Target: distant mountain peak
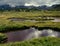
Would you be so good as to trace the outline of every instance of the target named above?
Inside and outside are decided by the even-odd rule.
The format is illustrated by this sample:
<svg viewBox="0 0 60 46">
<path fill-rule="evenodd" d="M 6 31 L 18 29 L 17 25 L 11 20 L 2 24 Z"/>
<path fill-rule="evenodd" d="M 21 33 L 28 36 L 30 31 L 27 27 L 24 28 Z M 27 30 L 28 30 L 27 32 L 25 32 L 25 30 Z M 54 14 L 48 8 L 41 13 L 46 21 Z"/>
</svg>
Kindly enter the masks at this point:
<svg viewBox="0 0 60 46">
<path fill-rule="evenodd" d="M 32 5 L 28 6 L 21 5 L 17 6 L 11 5 L 13 6 L 6 4 L 4 5 L 0 5 L 0 9 L 6 10 L 11 9 L 16 9 L 14 8 L 18 9 L 19 7 L 19 9 L 23 8 L 24 9 L 25 8 L 30 9 L 34 8 L 32 9 L 37 9 L 40 10 L 38 9 L 46 10 L 51 9 L 49 10 L 54 9 L 59 9 L 60 8 L 60 4 L 56 4 L 49 7 L 45 5 L 39 6 L 37 7 Z"/>
</svg>

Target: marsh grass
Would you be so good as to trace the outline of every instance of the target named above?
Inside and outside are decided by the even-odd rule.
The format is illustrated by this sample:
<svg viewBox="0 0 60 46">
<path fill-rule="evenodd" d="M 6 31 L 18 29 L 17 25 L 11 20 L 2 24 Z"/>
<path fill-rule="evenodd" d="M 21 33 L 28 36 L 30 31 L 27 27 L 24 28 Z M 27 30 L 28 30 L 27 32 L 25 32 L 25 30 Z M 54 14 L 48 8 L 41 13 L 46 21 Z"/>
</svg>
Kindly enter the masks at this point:
<svg viewBox="0 0 60 46">
<path fill-rule="evenodd" d="M 5 42 L 2 40 L 6 40 L 4 39 L 7 38 L 4 33 L 3 35 L 2 32 L 16 31 L 18 30 L 25 29 L 32 27 L 33 27 L 37 28 L 41 30 L 42 29 L 49 29 L 47 28 L 55 30 L 60 31 L 60 22 L 52 22 L 50 21 L 51 19 L 48 20 L 48 19 L 43 19 L 43 17 L 55 17 L 60 18 L 60 11 L 41 11 L 27 12 L 16 12 L 12 11 L 8 12 L 7 11 L 5 12 L 0 12 L 0 43 L 1 43 Z M 14 42 L 2 44 L 0 44 L 0 46 L 60 46 L 60 38 L 48 37 L 42 37 L 44 38 L 33 39 L 28 41 L 18 42 Z M 27 21 L 12 21 L 8 18 L 20 18 L 21 20 L 21 18 L 25 20 L 25 19 L 38 21 L 39 22 Z M 44 23 L 45 20 L 47 21 L 45 22 Z M 40 17 L 41 17 L 41 18 L 40 19 Z"/>
<path fill-rule="evenodd" d="M 60 38 L 48 37 L 42 37 L 40 38 L 35 39 L 37 38 L 35 38 L 31 40 L 27 41 L 17 42 L 13 42 L 4 44 L 0 44 L 0 46 L 59 46 L 60 44 Z"/>
<path fill-rule="evenodd" d="M 59 28 L 60 30 L 60 22 L 51 22 L 49 18 L 49 20 L 47 19 L 43 19 L 44 15 L 46 17 L 60 17 L 60 11 L 42 11 L 28 12 L 15 12 L 11 11 L 9 12 L 0 12 L 0 32 L 5 32 L 11 30 L 24 29 L 24 25 L 26 27 L 30 27 L 34 26 L 37 27 L 35 26 L 40 27 L 46 27 Z M 39 22 L 27 21 L 12 21 L 7 18 L 21 18 L 25 20 L 25 19 L 38 21 Z M 47 20 L 46 21 L 46 22 L 43 21 Z M 41 18 L 38 17 L 43 17 Z"/>
<path fill-rule="evenodd" d="M 6 34 L 0 33 L 0 43 L 2 43 L 6 42 L 7 37 Z"/>
</svg>

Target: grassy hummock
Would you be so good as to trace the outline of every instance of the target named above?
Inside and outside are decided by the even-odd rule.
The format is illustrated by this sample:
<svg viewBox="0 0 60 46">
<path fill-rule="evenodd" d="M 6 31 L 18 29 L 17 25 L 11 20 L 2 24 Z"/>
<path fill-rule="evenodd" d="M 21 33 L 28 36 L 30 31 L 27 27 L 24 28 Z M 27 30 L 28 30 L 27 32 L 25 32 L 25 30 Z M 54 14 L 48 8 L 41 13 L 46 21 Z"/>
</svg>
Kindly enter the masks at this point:
<svg viewBox="0 0 60 46">
<path fill-rule="evenodd" d="M 7 36 L 5 34 L 1 33 L 0 34 L 0 43 L 2 43 L 6 42 Z"/>
</svg>

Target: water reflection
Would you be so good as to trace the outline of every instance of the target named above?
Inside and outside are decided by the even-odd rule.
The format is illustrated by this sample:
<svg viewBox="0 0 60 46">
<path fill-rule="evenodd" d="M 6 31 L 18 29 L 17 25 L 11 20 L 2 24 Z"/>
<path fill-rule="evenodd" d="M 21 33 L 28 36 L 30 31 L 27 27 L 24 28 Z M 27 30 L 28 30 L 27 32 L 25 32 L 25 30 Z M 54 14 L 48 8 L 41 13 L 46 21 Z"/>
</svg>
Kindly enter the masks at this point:
<svg viewBox="0 0 60 46">
<path fill-rule="evenodd" d="M 38 17 L 42 20 L 36 20 L 34 19 L 30 20 L 32 19 L 20 18 L 8 18 L 8 20 L 15 21 L 25 21 L 36 22 L 47 22 L 47 20 L 53 22 L 60 22 L 60 18 L 56 17 Z"/>
<path fill-rule="evenodd" d="M 52 22 L 60 22 L 60 18 L 54 18 L 54 21 Z"/>
<path fill-rule="evenodd" d="M 22 41 L 32 39 L 30 38 L 35 38 L 47 36 L 54 37 L 60 37 L 60 32 L 54 31 L 50 29 L 46 29 L 40 30 L 33 28 L 29 28 L 31 29 L 22 30 L 20 31 L 8 32 L 6 34 L 8 38 L 8 42 L 9 42 Z"/>
</svg>

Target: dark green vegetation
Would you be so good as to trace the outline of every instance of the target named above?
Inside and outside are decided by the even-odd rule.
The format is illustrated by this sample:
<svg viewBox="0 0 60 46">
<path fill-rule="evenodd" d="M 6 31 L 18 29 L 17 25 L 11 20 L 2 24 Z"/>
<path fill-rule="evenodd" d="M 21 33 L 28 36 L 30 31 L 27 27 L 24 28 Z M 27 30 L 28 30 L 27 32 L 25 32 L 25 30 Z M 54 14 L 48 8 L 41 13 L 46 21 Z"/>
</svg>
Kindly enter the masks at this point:
<svg viewBox="0 0 60 46">
<path fill-rule="evenodd" d="M 60 46 L 60 38 L 48 37 L 41 37 L 43 38 L 33 39 L 28 41 L 18 42 L 13 42 L 15 43 L 11 42 L 13 43 L 0 44 L 0 46 Z"/>
<path fill-rule="evenodd" d="M 2 43 L 6 42 L 7 36 L 4 34 L 0 33 L 0 43 Z"/>
</svg>

